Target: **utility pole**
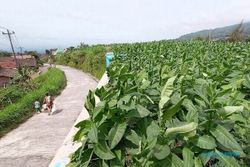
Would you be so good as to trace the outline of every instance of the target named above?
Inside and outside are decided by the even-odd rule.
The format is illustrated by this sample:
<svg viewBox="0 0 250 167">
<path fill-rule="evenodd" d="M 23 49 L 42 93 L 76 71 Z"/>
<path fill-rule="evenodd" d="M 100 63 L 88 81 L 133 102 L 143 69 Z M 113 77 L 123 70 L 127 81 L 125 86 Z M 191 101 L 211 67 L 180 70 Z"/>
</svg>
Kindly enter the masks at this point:
<svg viewBox="0 0 250 167">
<path fill-rule="evenodd" d="M 23 60 L 23 47 L 19 47 L 20 51 L 20 54 L 22 57 Z"/>
<path fill-rule="evenodd" d="M 17 67 L 19 66 L 18 63 L 15 52 L 14 47 L 12 41 L 11 35 L 16 33 L 14 31 L 10 32 L 8 28 L 7 30 L 7 33 L 2 32 L 3 35 L 8 35 L 8 36 L 10 43 L 12 51 L 14 56 L 14 60 L 16 64 L 16 68 Z"/>
</svg>

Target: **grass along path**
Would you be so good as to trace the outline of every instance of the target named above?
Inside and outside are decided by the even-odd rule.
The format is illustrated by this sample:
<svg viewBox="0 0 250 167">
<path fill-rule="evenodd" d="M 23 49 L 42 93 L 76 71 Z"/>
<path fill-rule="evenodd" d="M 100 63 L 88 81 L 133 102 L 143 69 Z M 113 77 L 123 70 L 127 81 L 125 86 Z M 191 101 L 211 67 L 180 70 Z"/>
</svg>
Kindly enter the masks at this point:
<svg viewBox="0 0 250 167">
<path fill-rule="evenodd" d="M 78 70 L 69 67 L 61 66 L 57 66 L 64 71 L 67 78 L 67 86 L 60 96 L 56 98 L 55 102 L 60 112 L 49 117 L 46 113 L 42 113 L 34 116 L 21 125 L 16 129 L 12 131 L 0 139 L 0 167 L 25 167 L 32 166 L 47 167 L 59 147 L 62 143 L 65 137 L 74 123 L 75 119 L 77 118 L 83 107 L 83 102 L 89 90 L 96 88 L 97 82 L 88 75 Z"/>
<path fill-rule="evenodd" d="M 40 76 L 29 82 L 29 89 L 25 86 L 20 86 L 16 85 L 10 86 L 5 89 L 2 89 L 0 97 L 6 100 L 7 96 L 9 101 L 11 98 L 12 104 L 6 101 L 2 103 L 0 111 L 0 137 L 7 133 L 13 129 L 14 129 L 20 124 L 25 121 L 34 114 L 35 114 L 34 109 L 34 101 L 38 100 L 42 103 L 44 95 L 48 92 L 53 96 L 58 95 L 65 88 L 66 82 L 66 77 L 63 71 L 56 68 L 52 68 L 46 73 Z"/>
</svg>

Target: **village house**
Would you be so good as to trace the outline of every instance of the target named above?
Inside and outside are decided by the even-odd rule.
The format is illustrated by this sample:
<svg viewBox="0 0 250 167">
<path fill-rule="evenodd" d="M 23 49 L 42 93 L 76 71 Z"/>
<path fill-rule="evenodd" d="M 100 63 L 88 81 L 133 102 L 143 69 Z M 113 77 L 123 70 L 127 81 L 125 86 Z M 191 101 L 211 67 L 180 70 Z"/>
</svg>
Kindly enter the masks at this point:
<svg viewBox="0 0 250 167">
<path fill-rule="evenodd" d="M 10 82 L 14 77 L 17 73 L 16 67 L 16 63 L 13 61 L 15 60 L 9 57 L 1 57 L 0 60 L 0 87 L 4 86 Z"/>
<path fill-rule="evenodd" d="M 23 56 L 18 55 L 16 56 L 17 62 L 17 64 L 15 61 L 13 56 L 9 57 L 0 57 L 0 87 L 2 87 L 8 84 L 17 74 L 17 67 L 19 66 L 36 67 L 37 67 L 37 63 L 35 58 L 33 56 L 29 55 L 21 55 Z"/>
<path fill-rule="evenodd" d="M 37 62 L 35 58 L 33 56 L 29 55 L 17 55 L 16 57 L 18 65 L 22 66 L 33 67 L 37 67 Z M 14 56 L 12 56 L 12 59 L 14 59 Z"/>
</svg>

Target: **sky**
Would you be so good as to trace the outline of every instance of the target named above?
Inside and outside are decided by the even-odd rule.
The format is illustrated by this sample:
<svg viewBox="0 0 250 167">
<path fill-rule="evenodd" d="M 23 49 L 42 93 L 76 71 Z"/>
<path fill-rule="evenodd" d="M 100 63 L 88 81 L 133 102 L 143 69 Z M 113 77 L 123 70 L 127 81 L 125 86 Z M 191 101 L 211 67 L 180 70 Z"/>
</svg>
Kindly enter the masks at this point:
<svg viewBox="0 0 250 167">
<path fill-rule="evenodd" d="M 36 50 L 41 51 L 52 48 L 63 48 L 71 46 L 76 46 L 81 42 L 89 44 L 96 44 L 128 42 L 137 42 L 177 38 L 184 34 L 201 30 L 236 24 L 241 22 L 241 20 L 250 21 L 250 0 L 0 0 L 0 26 L 5 27 L 14 31 L 16 36 L 12 36 L 14 44 L 16 49 L 21 46 L 26 50 Z M 0 34 L 0 50 L 10 50 L 10 45 L 7 36 Z M 0 32 L 5 30 L 0 28 Z"/>
</svg>

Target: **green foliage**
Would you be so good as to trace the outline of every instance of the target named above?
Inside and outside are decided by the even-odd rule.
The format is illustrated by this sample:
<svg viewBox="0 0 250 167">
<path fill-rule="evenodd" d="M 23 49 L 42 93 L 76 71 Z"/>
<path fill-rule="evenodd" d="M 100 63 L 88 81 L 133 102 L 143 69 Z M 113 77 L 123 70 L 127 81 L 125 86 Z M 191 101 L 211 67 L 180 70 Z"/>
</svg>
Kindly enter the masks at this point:
<svg viewBox="0 0 250 167">
<path fill-rule="evenodd" d="M 56 61 L 58 64 L 62 64 L 77 68 L 89 73 L 96 77 L 96 78 L 100 79 L 106 69 L 105 64 L 105 46 L 101 45 L 89 46 L 85 45 L 81 45 L 81 47 L 74 49 L 75 48 L 69 49 L 64 53 L 60 54 L 56 56 Z"/>
<path fill-rule="evenodd" d="M 2 109 L 7 106 L 14 103 L 28 92 L 32 90 L 34 85 L 34 88 L 35 86 L 34 84 L 32 87 L 23 87 L 23 85 L 12 85 L 10 86 L 9 86 L 5 88 L 0 88 L 0 109 Z"/>
<path fill-rule="evenodd" d="M 229 38 L 227 40 L 231 42 L 242 42 L 244 40 L 244 36 L 242 35 L 243 29 L 243 22 L 242 22 L 234 29 L 236 30 L 234 30 L 229 34 Z"/>
<path fill-rule="evenodd" d="M 110 81 L 107 85 L 90 93 L 87 98 L 85 106 L 90 114 L 90 118 L 81 122 L 76 126 L 80 129 L 75 137 L 76 141 L 82 142 L 82 146 L 72 155 L 70 166 L 80 167 L 83 163 L 86 166 L 112 166 L 149 167 L 174 166 L 178 167 L 187 166 L 249 166 L 250 146 L 250 101 L 250 46 L 245 43 L 220 43 L 201 41 L 183 42 L 162 41 L 156 42 L 114 45 L 115 59 L 107 70 Z M 229 151 L 240 154 L 236 157 L 223 155 L 222 152 Z M 93 98 L 95 93 L 101 100 L 96 106 Z M 203 155 L 210 152 L 215 153 L 216 157 Z"/>
<path fill-rule="evenodd" d="M 15 103 L 16 101 L 27 93 L 37 88 L 37 87 L 36 83 L 31 81 L 30 75 L 31 75 L 33 69 L 25 66 L 23 67 L 19 67 L 18 69 L 18 73 L 12 80 L 10 85 L 6 87 L 2 88 L 0 88 L 0 109 L 2 109 L 6 106 Z"/>
<path fill-rule="evenodd" d="M 5 51 L 1 51 L 0 49 L 0 57 L 10 57 L 11 55 L 11 53 Z"/>
<path fill-rule="evenodd" d="M 25 66 L 20 67 L 19 65 L 18 70 L 18 74 L 11 80 L 11 84 L 26 84 L 30 81 L 31 77 L 29 76 L 31 76 L 33 71 L 32 71 L 33 69 L 29 67 Z"/>
<path fill-rule="evenodd" d="M 59 94 L 61 90 L 65 87 L 66 83 L 66 79 L 64 74 L 61 70 L 57 69 L 50 69 L 49 71 L 33 80 L 31 84 L 36 86 L 35 89 L 32 89 L 26 92 L 16 88 L 20 88 L 17 86 L 12 86 L 6 90 L 1 90 L 0 95 L 1 102 L 7 99 L 4 99 L 4 97 L 8 97 L 10 99 L 14 99 L 10 105 L 5 105 L 0 111 L 0 137 L 4 134 L 9 130 L 17 125 L 26 119 L 34 113 L 33 110 L 33 102 L 37 100 L 41 102 L 45 95 L 45 93 L 49 92 L 50 94 L 55 95 Z"/>
<path fill-rule="evenodd" d="M 43 64 L 43 62 L 40 58 L 41 55 L 36 51 L 25 51 L 25 54 L 33 56 L 36 60 L 38 66 L 42 66 Z"/>
<path fill-rule="evenodd" d="M 249 35 L 246 39 L 246 42 L 250 42 L 250 37 Z"/>
</svg>

